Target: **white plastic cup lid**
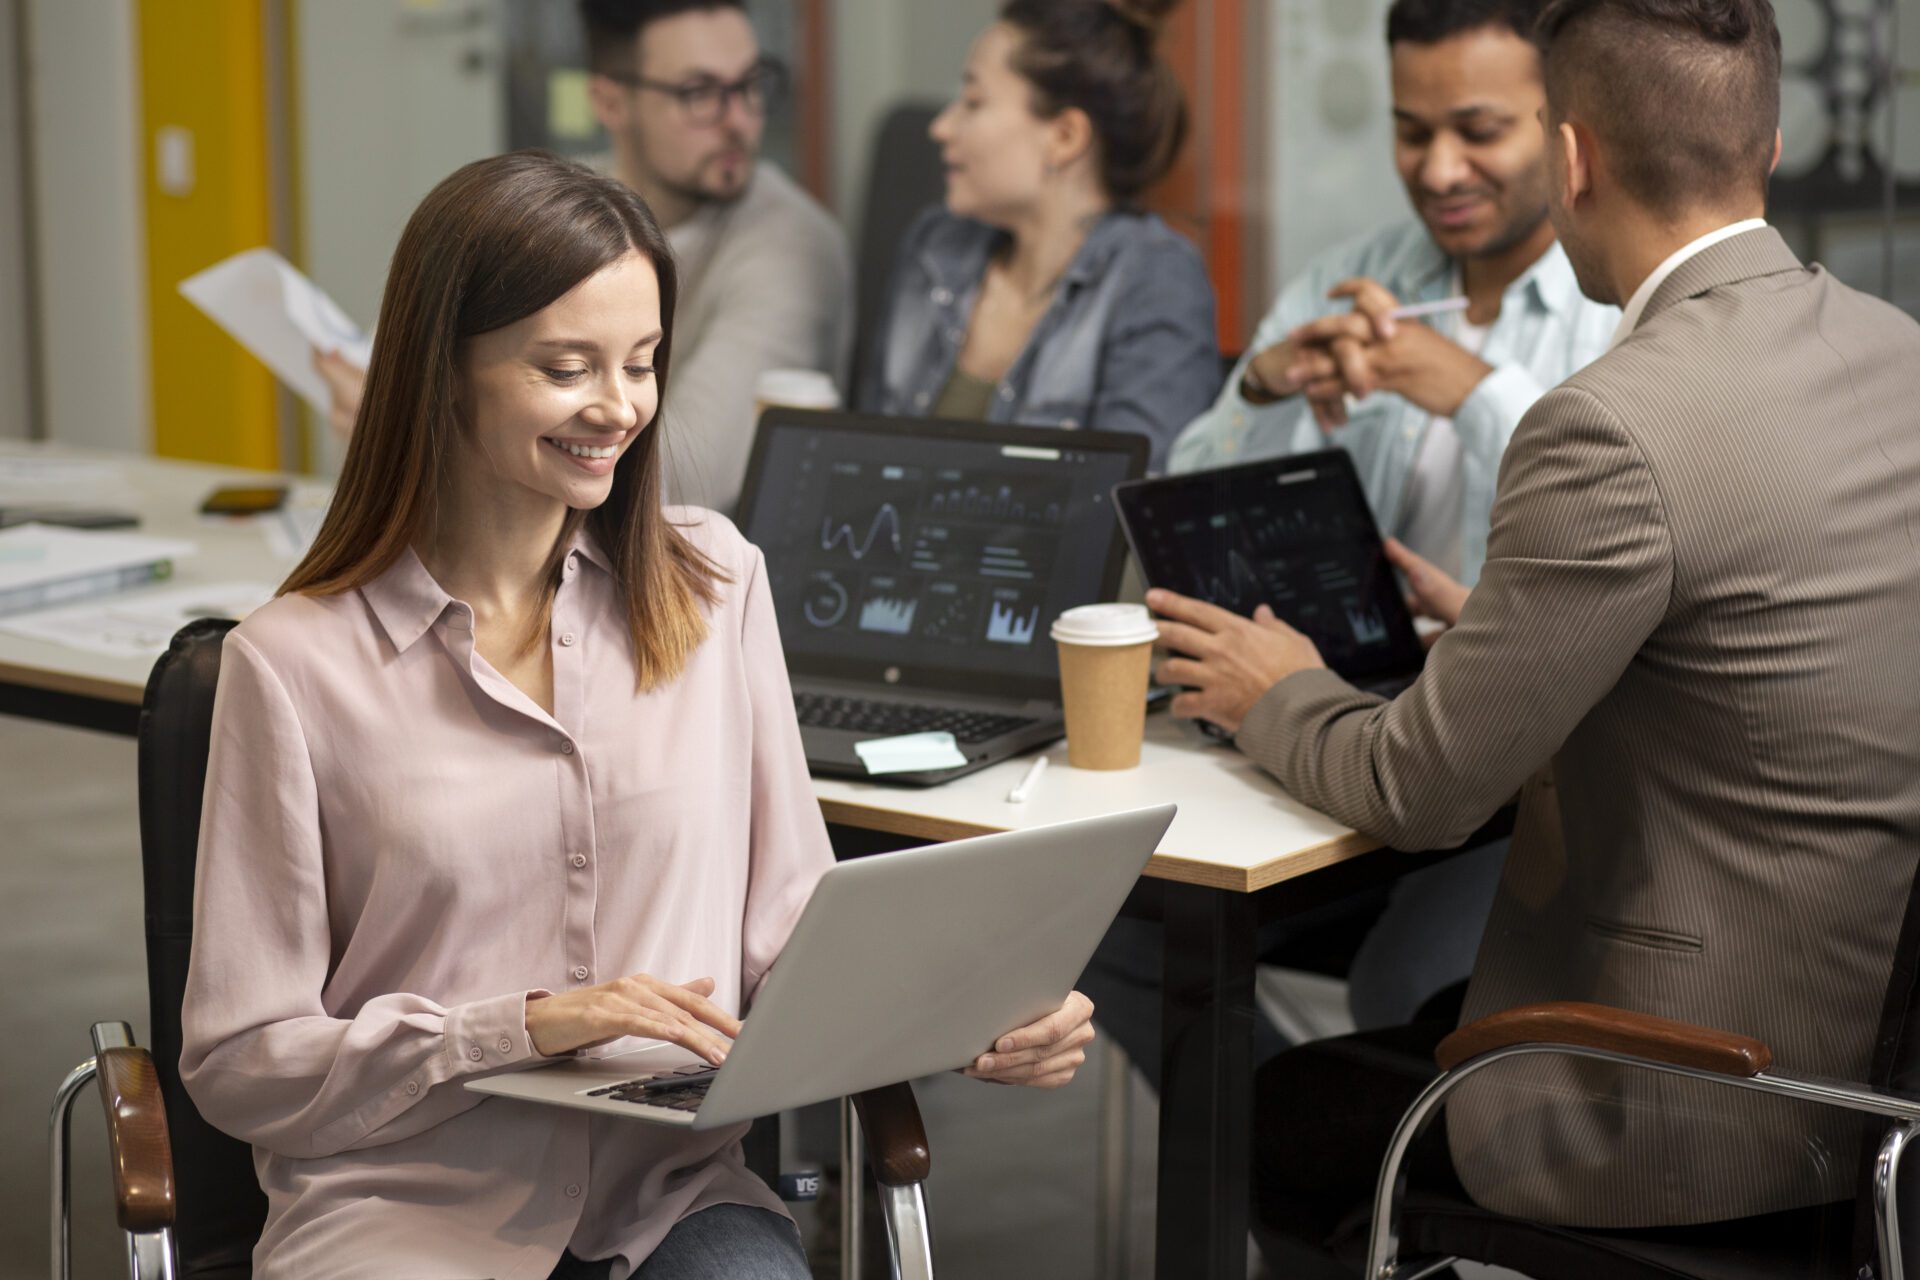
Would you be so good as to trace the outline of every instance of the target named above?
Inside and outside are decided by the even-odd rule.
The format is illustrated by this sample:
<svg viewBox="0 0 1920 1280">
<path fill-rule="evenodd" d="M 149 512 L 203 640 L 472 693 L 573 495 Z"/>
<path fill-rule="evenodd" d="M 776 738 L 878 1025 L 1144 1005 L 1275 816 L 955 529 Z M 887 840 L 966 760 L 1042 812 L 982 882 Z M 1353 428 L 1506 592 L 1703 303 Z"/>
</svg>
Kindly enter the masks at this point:
<svg viewBox="0 0 1920 1280">
<path fill-rule="evenodd" d="M 809 409 L 834 409 L 840 406 L 839 394 L 831 377 L 823 372 L 799 369 L 773 369 L 761 372 L 755 383 L 755 398 L 763 403 Z"/>
<path fill-rule="evenodd" d="M 1054 641 L 1086 646 L 1126 646 L 1158 640 L 1158 630 L 1144 604 L 1105 603 L 1082 606 L 1065 611 L 1053 624 L 1050 632 Z"/>
</svg>

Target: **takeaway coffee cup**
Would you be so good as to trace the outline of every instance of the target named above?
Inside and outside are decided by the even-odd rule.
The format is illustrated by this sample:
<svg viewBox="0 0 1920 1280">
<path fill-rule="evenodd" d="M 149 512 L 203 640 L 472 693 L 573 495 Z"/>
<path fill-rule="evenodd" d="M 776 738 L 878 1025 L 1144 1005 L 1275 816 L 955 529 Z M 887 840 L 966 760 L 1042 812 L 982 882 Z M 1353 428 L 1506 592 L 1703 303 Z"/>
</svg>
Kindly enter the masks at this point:
<svg viewBox="0 0 1920 1280">
<path fill-rule="evenodd" d="M 831 377 L 823 372 L 799 369 L 774 369 L 761 372 L 755 383 L 755 423 L 769 407 L 778 406 L 803 409 L 830 410 L 840 407 L 839 394 Z"/>
<path fill-rule="evenodd" d="M 1057 644 L 1067 731 L 1069 764 L 1079 768 L 1110 770 L 1134 768 L 1140 761 L 1152 647 L 1159 634 L 1144 605 L 1113 603 L 1083 606 L 1065 611 L 1054 623 L 1050 633 Z"/>
</svg>

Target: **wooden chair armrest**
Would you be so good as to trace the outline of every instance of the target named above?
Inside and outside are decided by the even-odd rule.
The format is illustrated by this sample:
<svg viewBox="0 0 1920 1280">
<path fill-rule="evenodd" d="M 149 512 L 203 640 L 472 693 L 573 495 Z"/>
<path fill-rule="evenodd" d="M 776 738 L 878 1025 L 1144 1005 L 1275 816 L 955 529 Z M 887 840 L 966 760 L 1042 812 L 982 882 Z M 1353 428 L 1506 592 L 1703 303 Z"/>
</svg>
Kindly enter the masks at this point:
<svg viewBox="0 0 1920 1280">
<path fill-rule="evenodd" d="M 866 1091 L 852 1096 L 865 1136 L 868 1160 L 879 1183 L 888 1186 L 908 1186 L 924 1182 L 930 1173 L 930 1152 L 922 1119 L 910 1084 L 902 1083 Z"/>
<path fill-rule="evenodd" d="M 135 1047 L 113 1047 L 96 1053 L 99 1087 L 105 1113 L 118 1223 L 125 1231 L 143 1233 L 171 1227 L 175 1217 L 175 1191 L 168 1125 L 155 1067 L 146 1049 Z"/>
<path fill-rule="evenodd" d="M 1765 1043 L 1747 1036 L 1600 1005 L 1574 1002 L 1552 1002 L 1519 1007 L 1492 1014 L 1459 1028 L 1439 1043 L 1434 1056 L 1442 1070 L 1450 1070 L 1468 1059 L 1496 1049 L 1527 1043 L 1559 1044 L 1609 1050 L 1666 1064 L 1737 1077 L 1754 1077 L 1772 1065 L 1772 1052 Z"/>
</svg>

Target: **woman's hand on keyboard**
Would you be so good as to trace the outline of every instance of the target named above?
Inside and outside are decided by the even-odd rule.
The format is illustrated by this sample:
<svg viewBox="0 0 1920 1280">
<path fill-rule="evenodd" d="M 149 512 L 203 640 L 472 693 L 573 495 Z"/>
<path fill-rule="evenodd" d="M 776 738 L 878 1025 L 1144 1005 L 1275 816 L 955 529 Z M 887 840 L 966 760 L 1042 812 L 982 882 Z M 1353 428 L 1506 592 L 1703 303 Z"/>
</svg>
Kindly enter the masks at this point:
<svg viewBox="0 0 1920 1280">
<path fill-rule="evenodd" d="M 1074 990 L 1059 1009 L 1036 1022 L 1003 1035 L 990 1052 L 975 1059 L 962 1073 L 968 1076 L 1001 1084 L 1013 1084 L 1052 1089 L 1069 1083 L 1086 1058 L 1085 1047 L 1095 1039 L 1092 1002 L 1080 992 Z"/>
<path fill-rule="evenodd" d="M 675 985 L 642 973 L 582 989 L 527 1001 L 526 1026 L 534 1049 L 550 1057 L 629 1036 L 661 1040 L 683 1046 L 716 1065 L 724 1061 L 742 1023 L 708 999 L 716 988 L 711 977 Z"/>
</svg>

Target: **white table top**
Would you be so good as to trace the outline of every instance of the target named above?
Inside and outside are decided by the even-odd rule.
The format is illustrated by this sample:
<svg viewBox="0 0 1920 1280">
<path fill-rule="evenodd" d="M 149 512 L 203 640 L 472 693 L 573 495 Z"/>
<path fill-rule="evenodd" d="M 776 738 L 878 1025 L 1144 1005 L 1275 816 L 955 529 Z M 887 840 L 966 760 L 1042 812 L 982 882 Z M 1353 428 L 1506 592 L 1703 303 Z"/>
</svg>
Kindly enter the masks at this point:
<svg viewBox="0 0 1920 1280">
<path fill-rule="evenodd" d="M 1067 764 L 1064 742 L 1049 748 L 1050 766 L 1027 803 L 1013 806 L 1004 798 L 1029 767 L 1030 755 L 933 788 L 906 788 L 865 781 L 815 779 L 815 791 L 830 822 L 924 839 L 953 839 L 1052 823 L 1171 801 L 1181 808 L 1147 872 L 1152 877 L 1247 893 L 1367 852 L 1379 843 L 1297 802 L 1246 758 L 1162 713 L 1151 716 L 1140 767 L 1110 772 L 1079 770 Z M 206 494 L 222 484 L 272 483 L 281 478 L 264 473 L 130 456 L 0 442 L 0 457 L 29 455 L 97 462 L 103 466 L 98 491 L 42 496 L 80 506 L 125 508 L 142 514 L 141 533 L 193 540 L 200 552 L 178 562 L 168 586 L 248 580 L 277 584 L 293 566 L 273 555 L 259 528 L 249 521 L 208 520 L 196 514 Z M 151 664 L 143 660 L 117 659 L 0 632 L 0 681 L 138 705 Z"/>
<path fill-rule="evenodd" d="M 260 472 L 97 451 L 85 451 L 0 441 L 0 458 L 39 457 L 87 464 L 88 488 L 78 492 L 26 493 L 12 486 L 4 490 L 4 504 L 119 509 L 141 515 L 140 535 L 187 540 L 197 546 L 197 554 L 176 560 L 172 578 L 144 590 L 170 590 L 185 585 L 248 581 L 277 585 L 294 566 L 272 554 L 261 530 L 252 519 L 211 518 L 198 515 L 199 504 L 218 486 L 290 483 L 286 478 Z M 0 681 L 138 706 L 152 665 L 151 660 L 117 658 L 0 631 Z"/>
</svg>

